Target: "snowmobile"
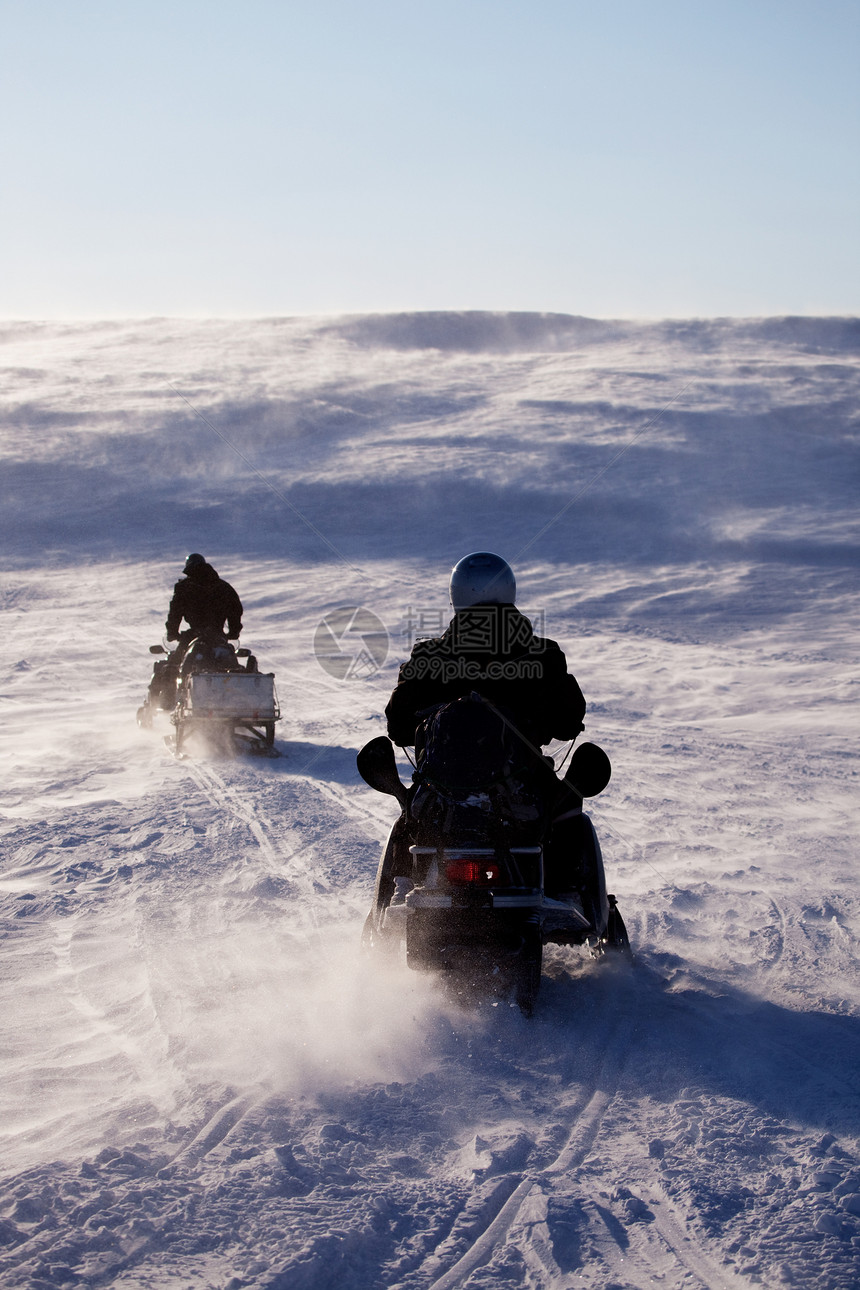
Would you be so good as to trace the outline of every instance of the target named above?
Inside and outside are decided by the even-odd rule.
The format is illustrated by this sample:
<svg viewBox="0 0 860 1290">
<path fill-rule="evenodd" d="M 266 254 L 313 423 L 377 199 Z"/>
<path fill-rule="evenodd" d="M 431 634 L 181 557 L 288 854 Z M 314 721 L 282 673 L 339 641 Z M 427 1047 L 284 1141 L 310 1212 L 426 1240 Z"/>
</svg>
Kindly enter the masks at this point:
<svg viewBox="0 0 860 1290">
<path fill-rule="evenodd" d="M 442 972 L 461 998 L 508 998 L 530 1017 L 539 991 L 544 944 L 587 945 L 594 956 L 631 954 L 628 935 L 614 896 L 607 892 L 602 856 L 594 825 L 582 809 L 583 800 L 601 793 L 612 775 L 609 759 L 597 745 L 585 742 L 576 749 L 562 781 L 555 774 L 551 761 L 531 752 L 533 767 L 524 766 L 491 725 L 498 710 L 475 694 L 440 706 L 429 719 L 436 748 L 451 749 L 444 727 L 463 727 L 466 715 L 472 735 L 469 746 L 434 757 L 419 737 L 412 786 L 399 779 L 392 742 L 384 736 L 371 740 L 357 755 L 358 772 L 373 789 L 396 797 L 402 809 L 379 864 L 373 904 L 364 926 L 363 943 L 372 950 L 395 952 L 405 943 L 407 965 L 414 970 Z M 475 708 L 482 707 L 483 730 L 476 731 Z"/>
<path fill-rule="evenodd" d="M 169 712 L 175 735 L 167 740 L 176 755 L 181 757 L 186 739 L 193 733 L 202 735 L 210 745 L 227 752 L 240 748 L 273 755 L 275 724 L 281 715 L 272 673 L 260 673 L 256 657 L 246 648 L 237 649 L 221 633 L 202 633 L 171 655 L 164 645 L 150 646 L 150 654 L 169 656 L 155 662 L 147 696 L 137 712 L 137 722 L 143 729 L 152 727 L 154 710 Z"/>
</svg>

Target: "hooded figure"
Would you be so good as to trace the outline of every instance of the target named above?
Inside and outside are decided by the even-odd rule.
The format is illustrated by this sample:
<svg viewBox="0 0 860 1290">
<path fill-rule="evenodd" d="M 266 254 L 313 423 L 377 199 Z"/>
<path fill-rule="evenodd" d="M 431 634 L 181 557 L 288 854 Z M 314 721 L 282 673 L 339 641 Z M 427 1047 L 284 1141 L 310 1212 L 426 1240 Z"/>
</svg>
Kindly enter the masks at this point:
<svg viewBox="0 0 860 1290">
<path fill-rule="evenodd" d="M 242 604 L 233 587 L 218 576 L 214 568 L 198 553 L 192 553 L 187 558 L 183 571 L 186 576 L 175 584 L 165 626 L 168 641 L 179 640 L 185 643 L 202 634 L 216 634 L 238 639 L 242 626 Z M 182 632 L 179 627 L 184 619 L 189 627 Z"/>
</svg>

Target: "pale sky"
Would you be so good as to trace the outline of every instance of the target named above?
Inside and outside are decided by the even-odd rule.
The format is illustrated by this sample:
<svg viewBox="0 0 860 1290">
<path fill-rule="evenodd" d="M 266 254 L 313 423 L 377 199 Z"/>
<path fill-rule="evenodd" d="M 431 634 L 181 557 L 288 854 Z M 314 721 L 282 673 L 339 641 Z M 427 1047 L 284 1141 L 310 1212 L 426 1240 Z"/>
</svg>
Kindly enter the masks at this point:
<svg viewBox="0 0 860 1290">
<path fill-rule="evenodd" d="M 545 310 L 610 318 L 860 312 L 860 0 L 70 0 L 0 0 L 0 317 L 254 316 L 435 309 Z"/>
</svg>

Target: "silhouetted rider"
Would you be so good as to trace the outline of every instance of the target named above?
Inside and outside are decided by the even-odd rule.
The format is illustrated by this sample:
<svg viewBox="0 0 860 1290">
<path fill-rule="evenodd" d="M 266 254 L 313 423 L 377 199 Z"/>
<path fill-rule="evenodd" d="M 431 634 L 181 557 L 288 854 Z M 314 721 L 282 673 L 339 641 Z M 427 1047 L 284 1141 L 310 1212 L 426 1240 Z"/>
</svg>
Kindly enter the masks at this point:
<svg viewBox="0 0 860 1290">
<path fill-rule="evenodd" d="M 564 654 L 555 641 L 537 636 L 527 618 L 515 607 L 516 585 L 512 569 L 500 556 L 482 551 L 465 557 L 452 570 L 449 593 L 455 616 L 442 636 L 416 642 L 409 660 L 401 666 L 397 684 L 385 709 L 390 739 L 401 746 L 413 745 L 424 712 L 431 707 L 476 692 L 500 708 L 511 721 L 527 747 L 540 754 L 540 748 L 554 739 L 571 740 L 582 730 L 586 704 L 576 679 L 568 673 Z"/>
<path fill-rule="evenodd" d="M 181 648 L 198 636 L 214 634 L 238 640 L 242 627 L 242 604 L 234 588 L 219 575 L 200 553 L 191 553 L 187 557 L 183 571 L 185 576 L 175 584 L 165 626 L 168 641 L 178 641 Z M 187 629 L 181 630 L 183 620 L 188 624 Z"/>
<path fill-rule="evenodd" d="M 165 626 L 168 641 L 176 643 L 176 648 L 164 659 L 154 664 L 146 702 L 137 714 L 140 724 L 152 724 L 148 708 L 171 710 L 176 702 L 176 691 L 183 659 L 187 657 L 187 647 L 193 640 L 202 636 L 219 641 L 227 650 L 235 666 L 239 666 L 233 650 L 226 643 L 227 639 L 238 639 L 242 626 L 242 604 L 232 586 L 221 578 L 200 553 L 187 555 L 183 571 L 185 576 L 175 584 Z M 249 657 L 246 667 L 248 671 L 256 670 L 256 661 Z M 161 647 L 155 647 L 154 653 L 161 652 Z"/>
<path fill-rule="evenodd" d="M 559 781 L 541 748 L 555 739 L 572 741 L 582 731 L 586 703 L 576 679 L 568 673 L 565 655 L 555 641 L 537 636 L 515 604 L 516 586 L 514 574 L 507 562 L 494 553 L 480 552 L 464 557 L 452 570 L 449 593 L 455 616 L 442 636 L 416 642 L 409 660 L 401 666 L 396 686 L 385 710 L 389 737 L 400 746 L 414 745 L 430 709 L 474 692 L 489 700 L 503 715 L 519 746 L 518 761 L 543 784 L 542 792 L 551 824 L 545 860 L 548 886 L 563 887 L 574 845 L 572 817 L 580 811 L 582 801 Z M 409 823 L 405 814 L 396 831 L 395 848 L 400 853 L 408 844 Z"/>
</svg>

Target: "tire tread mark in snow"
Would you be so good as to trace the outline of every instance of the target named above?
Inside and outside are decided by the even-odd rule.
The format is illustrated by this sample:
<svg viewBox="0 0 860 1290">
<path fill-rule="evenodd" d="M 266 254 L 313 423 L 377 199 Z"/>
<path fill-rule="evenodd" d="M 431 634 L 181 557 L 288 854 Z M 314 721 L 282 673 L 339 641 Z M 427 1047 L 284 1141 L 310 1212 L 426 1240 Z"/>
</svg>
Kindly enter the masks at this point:
<svg viewBox="0 0 860 1290">
<path fill-rule="evenodd" d="M 204 792 L 216 806 L 222 808 L 227 807 L 234 816 L 250 830 L 262 852 L 271 860 L 277 859 L 276 848 L 250 805 L 244 801 L 239 793 L 220 776 L 210 768 L 205 769 L 200 766 L 194 766 L 192 772 L 193 777 Z"/>
<path fill-rule="evenodd" d="M 605 1045 L 603 1061 L 590 1096 L 585 1092 L 575 1105 L 573 1126 L 566 1142 L 554 1160 L 534 1175 L 509 1179 L 512 1188 L 489 1224 L 452 1267 L 431 1283 L 430 1290 L 456 1290 L 476 1268 L 487 1264 L 510 1232 L 530 1195 L 546 1183 L 570 1174 L 585 1162 L 599 1133 L 605 1113 L 616 1094 L 626 1055 L 625 1039 L 619 1022 Z M 693 1232 L 685 1231 L 683 1221 L 671 1215 L 672 1205 L 661 1189 L 661 1204 L 655 1207 L 655 1227 L 662 1241 L 679 1265 L 707 1290 L 738 1290 L 748 1284 L 730 1270 L 716 1265 L 695 1241 Z M 556 1276 L 559 1270 L 550 1266 L 553 1257 L 547 1251 L 526 1249 L 522 1254 L 538 1276 Z M 629 1272 L 634 1257 L 630 1250 L 625 1253 L 625 1265 Z"/>
<path fill-rule="evenodd" d="M 363 819 L 369 819 L 384 826 L 388 832 L 393 821 L 390 812 L 376 811 L 369 808 L 366 802 L 358 798 L 354 798 L 335 785 L 325 781 L 306 776 L 305 781 L 316 789 L 320 794 L 349 815 L 358 816 Z"/>
<path fill-rule="evenodd" d="M 285 866 L 292 881 L 308 895 L 315 896 L 317 885 L 325 886 L 329 885 L 322 875 L 309 873 L 306 867 L 298 864 L 297 859 L 303 848 L 289 850 L 285 856 L 283 843 L 274 841 L 255 812 L 252 804 L 245 801 L 240 793 L 213 770 L 198 764 L 189 767 L 190 773 L 204 793 L 218 810 L 228 810 L 237 820 L 249 829 L 266 859 L 274 866 Z"/>
<path fill-rule="evenodd" d="M 159 1172 L 159 1176 L 168 1176 L 177 1165 L 196 1164 L 215 1147 L 220 1144 L 262 1095 L 251 1093 L 232 1098 L 220 1107 L 186 1145 Z"/>
<path fill-rule="evenodd" d="M 568 1139 L 554 1160 L 542 1169 L 517 1181 L 515 1175 L 511 1176 L 511 1191 L 490 1223 L 471 1245 L 445 1273 L 431 1283 L 430 1290 L 453 1290 L 477 1268 L 489 1262 L 495 1249 L 504 1240 L 531 1191 L 543 1180 L 547 1180 L 576 1168 L 585 1160 L 598 1134 L 605 1110 L 615 1096 L 628 1045 L 621 1018 L 618 1018 L 610 1030 L 605 1044 L 602 1061 L 596 1070 L 593 1090 L 589 1096 L 585 1089 L 571 1111 L 574 1120 Z"/>
<path fill-rule="evenodd" d="M 156 1171 L 155 1177 L 161 1180 L 170 1179 L 177 1167 L 196 1164 L 225 1139 L 252 1107 L 266 1095 L 262 1090 L 232 1098 L 222 1105 L 184 1147 L 166 1164 Z M 120 1273 L 125 1273 L 145 1260 L 157 1248 L 161 1233 L 156 1232 L 135 1239 L 133 1247 L 115 1261 L 111 1261 L 100 1274 L 87 1277 L 87 1284 L 92 1286 L 113 1285 Z M 139 1183 L 135 1178 L 130 1185 L 136 1188 Z"/>
<path fill-rule="evenodd" d="M 771 899 L 769 901 L 774 921 L 774 925 L 777 929 L 772 946 L 768 945 L 768 952 L 762 957 L 761 966 L 764 971 L 771 972 L 777 967 L 784 954 L 787 936 L 787 922 L 785 914 L 780 906 Z"/>
<path fill-rule="evenodd" d="M 501 1243 L 535 1184 L 535 1179 L 525 1178 L 517 1184 L 489 1225 L 450 1269 L 431 1284 L 430 1290 L 451 1290 L 460 1285 L 471 1272 L 489 1261 L 496 1246 Z"/>
<path fill-rule="evenodd" d="M 715 1265 L 701 1246 L 695 1243 L 693 1232 L 685 1227 L 682 1218 L 673 1212 L 674 1206 L 664 1191 L 660 1188 L 660 1204 L 654 1206 L 654 1225 L 667 1248 L 682 1266 L 699 1281 L 706 1290 L 746 1290 L 750 1283 L 729 1269 Z"/>
</svg>

